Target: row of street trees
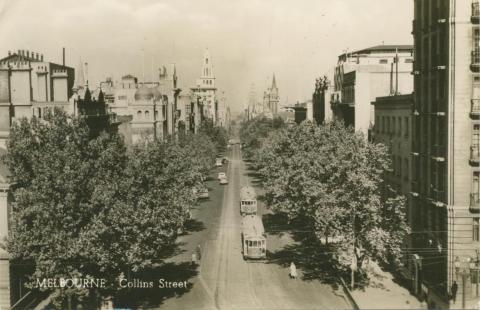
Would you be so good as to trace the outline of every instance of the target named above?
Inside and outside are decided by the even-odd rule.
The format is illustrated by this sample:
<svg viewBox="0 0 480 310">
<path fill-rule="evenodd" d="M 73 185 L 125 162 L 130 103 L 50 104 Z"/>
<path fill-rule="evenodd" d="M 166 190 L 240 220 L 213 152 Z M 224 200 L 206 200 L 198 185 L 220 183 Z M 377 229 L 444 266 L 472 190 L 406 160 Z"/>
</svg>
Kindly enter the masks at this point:
<svg viewBox="0 0 480 310">
<path fill-rule="evenodd" d="M 312 232 L 318 240 L 331 241 L 328 250 L 332 252 L 332 260 L 337 263 L 338 270 L 360 270 L 366 260 L 370 259 L 386 263 L 395 263 L 401 259 L 404 239 L 409 230 L 405 217 L 405 198 L 399 195 L 384 182 L 384 175 L 390 168 L 391 163 L 387 148 L 383 145 L 370 143 L 360 134 L 354 133 L 352 128 L 345 128 L 343 124 L 334 122 L 318 126 L 310 122 L 300 124 L 273 130 L 255 151 L 252 157 L 263 182 L 266 202 L 274 211 L 286 214 L 290 220 L 300 220 L 305 229 Z M 265 130 L 260 126 L 258 130 Z"/>
<path fill-rule="evenodd" d="M 264 141 L 269 135 L 273 131 L 277 130 L 285 126 L 285 124 L 282 118 L 274 118 L 273 120 L 265 117 L 255 118 L 243 121 L 240 125 L 240 129 L 239 133 L 241 140 L 245 147 L 243 153 L 246 159 L 251 160 L 256 153 L 262 145 Z"/>
<path fill-rule="evenodd" d="M 12 223 L 11 236 L 5 247 L 12 257 L 12 265 L 31 265 L 31 280 L 54 278 L 107 279 L 107 287 L 101 290 L 57 289 L 54 294 L 61 309 L 66 296 L 73 296 L 77 299 L 114 295 L 118 287 L 118 280 L 128 272 L 136 273 L 158 266 L 174 248 L 177 232 L 182 230 L 189 215 L 189 210 L 196 204 L 192 189 L 201 185 L 205 175 L 212 167 L 218 146 L 206 132 L 195 135 L 185 134 L 178 138 L 145 143 L 128 150 L 117 132 L 104 132 L 94 139 L 89 135 L 89 127 L 80 119 L 69 116 L 60 110 L 45 116 L 45 121 L 34 118 L 30 120 L 23 119 L 12 127 L 5 161 L 9 167 L 12 193 Z"/>
</svg>

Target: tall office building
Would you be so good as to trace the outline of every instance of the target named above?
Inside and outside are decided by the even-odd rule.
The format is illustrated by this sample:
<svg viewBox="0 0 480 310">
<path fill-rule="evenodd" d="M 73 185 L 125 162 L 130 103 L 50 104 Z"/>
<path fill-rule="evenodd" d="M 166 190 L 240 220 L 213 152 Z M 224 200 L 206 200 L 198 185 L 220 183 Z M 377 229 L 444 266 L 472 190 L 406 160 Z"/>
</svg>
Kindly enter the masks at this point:
<svg viewBox="0 0 480 310">
<path fill-rule="evenodd" d="M 348 126 L 354 127 L 355 131 L 362 132 L 367 138 L 369 129 L 374 125 L 373 108 L 370 104 L 378 97 L 396 94 L 410 94 L 413 89 L 413 80 L 411 75 L 413 58 L 412 53 L 414 48 L 410 45 L 380 45 L 360 50 L 346 53 L 339 56 L 334 75 L 334 87 L 331 98 L 331 106 L 333 114 L 333 119 L 341 120 Z"/>
<path fill-rule="evenodd" d="M 480 235 L 479 213 L 480 206 L 480 33 L 478 1 L 466 0 L 414 0 L 413 32 L 415 48 L 414 77 L 414 137 L 412 149 L 413 173 L 412 190 L 414 217 L 413 229 L 414 243 L 412 256 L 417 268 L 416 287 L 426 294 L 430 305 L 443 308 L 471 308 L 479 302 L 478 294 Z M 448 297 L 455 282 L 458 288 L 455 304 Z"/>
</svg>

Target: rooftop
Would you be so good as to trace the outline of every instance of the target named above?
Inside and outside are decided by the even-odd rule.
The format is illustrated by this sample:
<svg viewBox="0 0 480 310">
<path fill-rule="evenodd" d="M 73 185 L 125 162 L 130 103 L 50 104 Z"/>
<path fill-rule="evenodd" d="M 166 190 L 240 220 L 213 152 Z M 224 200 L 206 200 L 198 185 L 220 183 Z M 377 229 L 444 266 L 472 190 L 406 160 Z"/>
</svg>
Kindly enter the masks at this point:
<svg viewBox="0 0 480 310">
<path fill-rule="evenodd" d="M 377 53 L 393 53 L 398 51 L 399 52 L 413 52 L 414 46 L 412 45 L 375 45 L 377 46 L 370 47 L 368 48 L 355 51 L 349 52 L 348 53 L 350 56 L 355 55 L 353 56 L 361 55 Z M 343 54 L 339 55 L 339 58 L 346 58 L 347 53 L 343 53 Z"/>
</svg>

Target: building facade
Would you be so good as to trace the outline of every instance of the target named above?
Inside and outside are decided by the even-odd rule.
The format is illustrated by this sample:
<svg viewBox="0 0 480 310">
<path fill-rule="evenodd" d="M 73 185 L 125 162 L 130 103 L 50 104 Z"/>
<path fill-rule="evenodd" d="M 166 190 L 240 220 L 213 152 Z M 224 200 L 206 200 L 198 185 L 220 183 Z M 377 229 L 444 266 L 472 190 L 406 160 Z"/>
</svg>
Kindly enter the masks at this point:
<svg viewBox="0 0 480 310">
<path fill-rule="evenodd" d="M 0 60 L 0 147 L 4 147 L 9 134 L 10 127 L 15 120 L 24 117 L 30 118 L 34 115 L 41 118 L 48 110 L 58 107 L 70 111 L 69 100 L 73 93 L 73 89 L 75 70 L 62 64 L 62 65 L 44 61 L 43 56 L 39 53 L 22 50 L 18 50 L 17 53 L 8 52 L 8 56 Z"/>
<path fill-rule="evenodd" d="M 334 90 L 331 99 L 333 118 L 344 121 L 347 126 L 352 126 L 355 130 L 363 133 L 367 138 L 368 132 L 374 123 L 372 102 L 378 97 L 396 94 L 408 94 L 413 92 L 413 80 L 411 75 L 413 59 L 413 47 L 409 45 L 380 45 L 358 51 L 346 53 L 339 56 L 334 76 Z"/>
<path fill-rule="evenodd" d="M 202 73 L 200 77 L 196 82 L 196 86 L 191 88 L 192 92 L 199 98 L 203 107 L 205 117 L 209 118 L 213 120 L 214 124 L 218 124 L 216 118 L 218 105 L 216 91 L 217 93 L 216 83 L 216 79 L 214 74 L 213 69 L 212 59 L 208 50 L 209 49 L 205 49 L 202 65 Z"/>
<path fill-rule="evenodd" d="M 449 0 L 427 1 L 415 0 L 413 30 L 415 49 L 414 77 L 415 81 L 413 163 L 412 194 L 414 198 L 415 220 L 414 230 L 420 232 L 414 241 L 417 252 L 424 262 L 422 270 L 423 284 L 430 304 L 445 308 L 472 308 L 480 301 L 477 288 L 479 272 L 480 232 L 479 214 L 480 210 L 480 104 L 480 18 L 478 1 L 464 0 Z M 454 305 L 448 298 L 454 281 L 458 286 L 457 301 Z"/>
<path fill-rule="evenodd" d="M 134 144 L 144 140 L 157 139 L 162 139 L 169 135 L 173 135 L 178 131 L 181 118 L 181 114 L 182 110 L 178 108 L 178 98 L 181 90 L 177 86 L 177 81 L 176 66 L 172 63 L 168 68 L 165 66 L 160 67 L 158 73 L 158 79 L 154 81 L 148 81 L 139 82 L 135 76 L 129 75 L 123 76 L 120 81 L 112 82 L 111 78 L 100 84 L 100 88 L 110 111 L 118 116 L 120 132 L 128 142 Z"/>
<path fill-rule="evenodd" d="M 391 158 L 392 169 L 386 173 L 384 177 L 387 184 L 399 194 L 403 195 L 406 199 L 406 218 L 411 228 L 414 222 L 414 213 L 411 192 L 412 168 L 412 132 L 413 126 L 412 122 L 413 116 L 413 94 L 408 95 L 398 95 L 379 97 L 372 104 L 374 108 L 375 125 L 372 129 L 369 135 L 373 143 L 380 143 L 388 147 Z M 404 257 L 402 270 L 406 278 L 411 281 L 411 286 L 413 291 L 419 291 L 420 288 L 417 262 L 412 257 L 412 239 L 410 234 L 405 241 L 403 250 L 407 253 Z"/>
</svg>

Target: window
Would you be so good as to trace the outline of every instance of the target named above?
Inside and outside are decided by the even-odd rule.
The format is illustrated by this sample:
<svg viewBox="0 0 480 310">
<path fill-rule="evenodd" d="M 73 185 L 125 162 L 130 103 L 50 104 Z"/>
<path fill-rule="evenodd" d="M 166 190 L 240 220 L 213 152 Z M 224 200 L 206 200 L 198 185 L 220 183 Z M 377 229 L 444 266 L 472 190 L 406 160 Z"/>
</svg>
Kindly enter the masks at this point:
<svg viewBox="0 0 480 310">
<path fill-rule="evenodd" d="M 400 156 L 398 156 L 397 160 L 398 166 L 397 177 L 398 175 L 401 179 L 402 173 L 402 161 Z"/>
<path fill-rule="evenodd" d="M 388 63 L 388 59 L 380 59 L 379 62 L 381 64 L 387 64 Z"/>
<path fill-rule="evenodd" d="M 405 58 L 405 63 L 413 63 L 414 62 L 412 58 L 407 58 L 406 60 Z"/>
<path fill-rule="evenodd" d="M 390 117 L 386 117 L 386 133 L 389 134 L 390 132 Z"/>
<path fill-rule="evenodd" d="M 381 123 L 381 132 L 384 133 L 385 133 L 385 118 L 386 117 L 382 116 L 381 121 L 382 125 Z"/>
<path fill-rule="evenodd" d="M 400 137 L 402 133 L 402 122 L 401 117 L 398 117 L 398 130 L 397 135 Z"/>
<path fill-rule="evenodd" d="M 145 118 L 149 118 L 149 114 L 150 114 L 148 110 L 146 110 L 145 113 Z"/>
<path fill-rule="evenodd" d="M 405 170 L 404 176 L 404 180 L 407 181 L 409 180 L 410 171 L 409 168 L 409 161 L 406 157 L 404 160 L 404 172 Z"/>
<path fill-rule="evenodd" d="M 476 242 L 480 241 L 480 218 L 473 218 L 472 233 L 472 234 L 473 241 L 477 241 Z"/>
<path fill-rule="evenodd" d="M 141 111 L 137 111 L 137 116 L 139 119 L 140 117 L 141 119 L 142 113 Z"/>
<path fill-rule="evenodd" d="M 480 145 L 480 124 L 475 124 L 473 125 L 472 140 L 472 146 L 476 146 Z"/>
<path fill-rule="evenodd" d="M 404 117 L 405 129 L 405 137 L 407 137 L 408 139 L 409 133 L 409 119 L 408 117 Z"/>
<path fill-rule="evenodd" d="M 392 119 L 392 134 L 395 134 L 396 130 L 396 119 L 394 116 Z"/>
</svg>

